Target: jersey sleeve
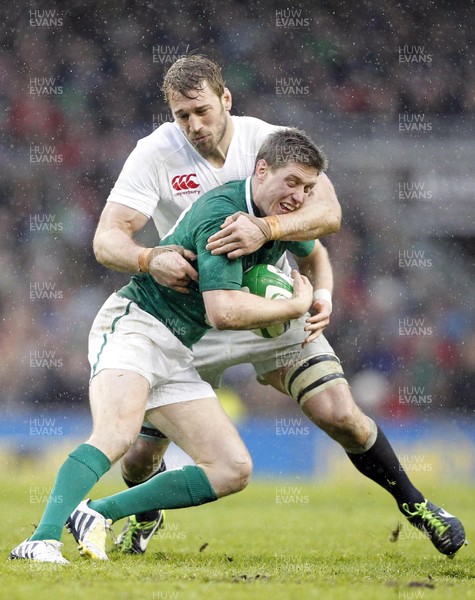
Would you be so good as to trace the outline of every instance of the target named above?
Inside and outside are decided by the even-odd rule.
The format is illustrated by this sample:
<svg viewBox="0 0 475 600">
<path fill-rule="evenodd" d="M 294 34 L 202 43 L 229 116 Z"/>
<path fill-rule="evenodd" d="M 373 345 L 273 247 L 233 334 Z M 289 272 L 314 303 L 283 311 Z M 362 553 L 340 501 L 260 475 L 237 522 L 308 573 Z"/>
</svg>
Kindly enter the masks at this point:
<svg viewBox="0 0 475 600">
<path fill-rule="evenodd" d="M 126 161 L 118 178 L 107 200 L 125 205 L 140 212 L 150 218 L 154 211 L 160 198 L 158 187 L 160 164 L 153 152 L 143 143 L 139 142 Z"/>
<path fill-rule="evenodd" d="M 215 290 L 240 290 L 242 286 L 242 280 L 243 272 L 242 259 L 229 260 L 226 255 L 213 255 L 205 249 L 209 237 L 218 231 L 226 217 L 236 212 L 236 206 L 225 197 L 215 196 L 206 213 L 200 212 L 199 219 L 194 232 L 194 238 L 198 263 L 199 283 L 200 292 Z"/>
<path fill-rule="evenodd" d="M 305 257 L 309 255 L 315 249 L 315 243 L 314 239 L 309 241 L 289 242 L 287 244 L 287 248 L 290 252 L 296 256 L 301 257 Z"/>
</svg>

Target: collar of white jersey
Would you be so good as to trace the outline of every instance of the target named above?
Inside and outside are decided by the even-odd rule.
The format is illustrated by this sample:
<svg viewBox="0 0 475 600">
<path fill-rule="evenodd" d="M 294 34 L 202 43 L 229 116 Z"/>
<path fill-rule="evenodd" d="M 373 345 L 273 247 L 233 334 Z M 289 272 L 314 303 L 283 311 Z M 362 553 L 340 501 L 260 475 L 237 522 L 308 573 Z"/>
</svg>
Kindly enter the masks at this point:
<svg viewBox="0 0 475 600">
<path fill-rule="evenodd" d="M 246 178 L 245 185 L 245 192 L 246 200 L 247 212 L 255 217 L 255 213 L 253 208 L 252 193 L 251 184 L 252 176 L 250 176 Z"/>
</svg>

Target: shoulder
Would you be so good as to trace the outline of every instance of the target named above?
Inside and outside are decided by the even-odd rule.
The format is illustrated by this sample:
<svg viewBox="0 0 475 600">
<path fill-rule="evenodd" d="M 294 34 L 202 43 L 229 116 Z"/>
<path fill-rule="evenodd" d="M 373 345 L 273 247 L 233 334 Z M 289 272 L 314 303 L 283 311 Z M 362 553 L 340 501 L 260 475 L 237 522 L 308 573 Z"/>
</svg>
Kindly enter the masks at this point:
<svg viewBox="0 0 475 600">
<path fill-rule="evenodd" d="M 264 140 L 271 134 L 285 127 L 270 124 L 258 118 L 246 116 L 240 117 L 232 116 L 235 130 L 235 134 L 239 137 L 241 145 L 247 143 L 254 146 L 256 152 L 260 147 Z"/>
<path fill-rule="evenodd" d="M 163 160 L 167 159 L 171 155 L 181 151 L 186 144 L 186 140 L 181 132 L 174 122 L 166 122 L 156 129 L 149 135 L 139 140 L 136 146 L 135 152 L 142 157 L 151 156 L 158 157 Z"/>
<path fill-rule="evenodd" d="M 246 210 L 245 184 L 245 180 L 236 180 L 228 182 L 209 191 L 196 200 L 193 206 L 193 213 L 201 218 L 206 215 L 212 218 L 220 218 L 224 215 L 226 216 L 240 210 Z"/>
<path fill-rule="evenodd" d="M 227 200 L 232 203 L 238 203 L 245 202 L 245 179 L 241 180 L 234 180 L 218 186 L 202 195 L 195 203 L 196 204 L 206 205 L 207 204 L 216 203 L 223 200 Z"/>
<path fill-rule="evenodd" d="M 271 124 L 257 118 L 248 116 L 233 116 L 232 118 L 236 129 L 240 132 L 256 134 L 266 136 L 280 129 L 284 129 L 283 126 Z"/>
</svg>

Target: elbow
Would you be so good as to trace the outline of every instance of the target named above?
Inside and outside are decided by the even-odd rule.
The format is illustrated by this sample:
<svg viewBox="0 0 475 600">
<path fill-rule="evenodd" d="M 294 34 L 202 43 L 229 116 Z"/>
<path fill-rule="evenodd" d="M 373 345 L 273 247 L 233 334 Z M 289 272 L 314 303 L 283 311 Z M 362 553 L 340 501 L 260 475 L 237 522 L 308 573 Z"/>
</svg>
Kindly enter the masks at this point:
<svg viewBox="0 0 475 600">
<path fill-rule="evenodd" d="M 208 313 L 208 320 L 213 328 L 220 331 L 228 329 L 232 329 L 232 324 L 230 320 L 227 316 L 222 314 L 220 315 L 216 314 L 210 315 Z"/>
<path fill-rule="evenodd" d="M 329 233 L 336 233 L 340 230 L 341 226 L 342 218 L 342 212 L 340 207 L 338 204 L 338 209 L 333 212 L 329 221 L 329 229 L 330 229 Z"/>
<path fill-rule="evenodd" d="M 203 292 L 206 313 L 208 322 L 214 329 L 219 330 L 239 329 L 240 311 L 240 307 L 235 297 L 236 294 L 240 294 L 243 292 L 235 292 L 227 290 L 216 290 L 212 291 L 207 291 Z"/>
<path fill-rule="evenodd" d="M 96 234 L 93 240 L 93 249 L 94 255 L 97 261 L 101 264 L 106 266 L 106 262 L 104 249 L 102 243 L 101 245 L 100 237 Z"/>
<path fill-rule="evenodd" d="M 211 310 L 207 309 L 207 315 L 208 321 L 213 328 L 220 331 L 230 329 L 235 329 L 236 321 L 236 316 L 232 314 L 232 310 L 228 307 L 224 305 L 219 306 L 215 305 L 211 307 Z"/>
</svg>

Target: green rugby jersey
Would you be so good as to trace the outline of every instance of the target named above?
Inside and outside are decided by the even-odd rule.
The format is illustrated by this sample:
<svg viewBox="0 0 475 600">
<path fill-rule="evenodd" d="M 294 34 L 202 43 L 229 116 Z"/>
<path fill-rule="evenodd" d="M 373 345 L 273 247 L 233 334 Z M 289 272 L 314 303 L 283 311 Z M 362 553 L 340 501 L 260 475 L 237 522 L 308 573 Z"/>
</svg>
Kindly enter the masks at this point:
<svg viewBox="0 0 475 600">
<path fill-rule="evenodd" d="M 298 256 L 307 256 L 314 249 L 315 241 L 297 242 L 270 242 L 256 252 L 238 259 L 230 260 L 224 255 L 215 256 L 205 249 L 209 237 L 218 231 L 226 217 L 240 211 L 255 214 L 254 207 L 251 196 L 251 177 L 245 180 L 233 181 L 218 187 L 204 194 L 181 215 L 176 224 L 159 245 L 177 244 L 195 253 L 198 259 L 191 264 L 199 273 L 199 283 L 192 281 L 189 286 L 190 294 L 184 294 L 158 284 L 148 272 L 135 274 L 129 283 L 117 292 L 122 296 L 134 301 L 140 308 L 152 315 L 165 325 L 184 345 L 191 348 L 211 327 L 207 321 L 202 292 L 213 290 L 241 290 L 243 272 L 257 264 L 265 263 L 275 265 L 286 249 Z"/>
</svg>

